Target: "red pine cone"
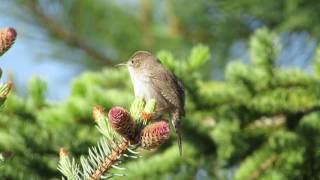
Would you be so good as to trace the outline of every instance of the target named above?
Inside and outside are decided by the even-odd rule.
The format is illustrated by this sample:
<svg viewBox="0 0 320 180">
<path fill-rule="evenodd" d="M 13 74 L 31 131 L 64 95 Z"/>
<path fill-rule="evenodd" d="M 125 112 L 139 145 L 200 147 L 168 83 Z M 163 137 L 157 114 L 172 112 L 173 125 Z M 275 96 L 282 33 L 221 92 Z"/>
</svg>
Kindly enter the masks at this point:
<svg viewBox="0 0 320 180">
<path fill-rule="evenodd" d="M 131 141 L 134 141 L 135 133 L 135 123 L 132 118 L 128 111 L 121 107 L 112 107 L 114 108 L 110 109 L 108 116 L 109 118 L 109 122 L 114 130 L 122 136 L 127 139 Z"/>
<path fill-rule="evenodd" d="M 140 136 L 141 147 L 145 149 L 151 149 L 155 148 L 159 146 L 163 143 L 169 138 L 170 130 L 169 125 L 167 122 L 163 121 L 159 121 L 149 125 L 144 128 L 141 133 Z"/>
<path fill-rule="evenodd" d="M 0 55 L 1 55 L 7 51 L 11 46 L 14 42 L 16 38 L 17 33 L 16 33 L 15 29 L 11 28 L 4 28 L 6 29 L 1 29 L 0 32 Z"/>
</svg>

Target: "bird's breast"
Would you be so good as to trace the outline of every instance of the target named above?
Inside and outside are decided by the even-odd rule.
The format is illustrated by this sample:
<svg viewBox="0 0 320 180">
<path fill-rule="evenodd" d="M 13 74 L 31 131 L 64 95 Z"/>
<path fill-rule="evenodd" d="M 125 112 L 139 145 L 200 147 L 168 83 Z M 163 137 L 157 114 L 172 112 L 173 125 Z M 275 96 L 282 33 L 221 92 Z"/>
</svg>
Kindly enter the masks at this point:
<svg viewBox="0 0 320 180">
<path fill-rule="evenodd" d="M 131 72 L 131 78 L 133 83 L 134 89 L 135 97 L 139 97 L 142 98 L 147 101 L 151 99 L 155 99 L 157 102 L 157 111 L 167 111 L 170 105 L 167 101 L 161 94 L 161 89 L 155 89 L 158 88 L 154 86 L 149 76 L 145 74 L 139 74 Z"/>
<path fill-rule="evenodd" d="M 152 83 L 149 78 L 145 77 L 146 78 L 135 78 L 134 81 L 134 92 L 136 97 L 140 97 L 146 99 L 144 100 L 157 99 L 157 93 L 156 89 L 152 86 Z"/>
</svg>

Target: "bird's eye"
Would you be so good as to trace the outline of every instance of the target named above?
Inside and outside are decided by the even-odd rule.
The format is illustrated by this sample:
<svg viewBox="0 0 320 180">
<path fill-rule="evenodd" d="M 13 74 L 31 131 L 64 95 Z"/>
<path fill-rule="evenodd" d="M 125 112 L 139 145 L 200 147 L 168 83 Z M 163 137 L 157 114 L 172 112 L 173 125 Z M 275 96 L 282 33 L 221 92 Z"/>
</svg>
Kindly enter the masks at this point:
<svg viewBox="0 0 320 180">
<path fill-rule="evenodd" d="M 134 61 L 132 60 L 131 59 L 131 63 L 134 64 Z"/>
</svg>

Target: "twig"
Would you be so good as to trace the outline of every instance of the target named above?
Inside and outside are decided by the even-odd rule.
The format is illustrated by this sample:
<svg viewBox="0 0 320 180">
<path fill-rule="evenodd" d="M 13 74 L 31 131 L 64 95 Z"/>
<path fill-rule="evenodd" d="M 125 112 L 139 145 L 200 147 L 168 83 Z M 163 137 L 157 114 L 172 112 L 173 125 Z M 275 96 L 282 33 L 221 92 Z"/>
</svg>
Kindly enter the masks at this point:
<svg viewBox="0 0 320 180">
<path fill-rule="evenodd" d="M 111 62 L 113 61 L 107 57 L 103 54 L 92 47 L 64 28 L 60 25 L 52 18 L 46 15 L 35 3 L 35 1 L 29 0 L 27 0 L 25 4 L 29 7 L 36 16 L 45 26 L 51 34 L 63 40 L 68 44 L 72 46 L 80 48 L 93 58 L 96 62 L 103 65 L 110 66 L 115 65 Z"/>
<path fill-rule="evenodd" d="M 289 129 L 293 129 L 298 125 L 300 120 L 305 116 L 311 113 L 315 112 L 320 111 L 320 105 L 316 105 L 316 106 L 311 107 L 307 109 L 297 110 L 299 111 L 293 112 L 289 112 L 285 113 L 286 119 L 286 124 L 288 128 Z"/>
<path fill-rule="evenodd" d="M 250 180 L 254 180 L 260 177 L 263 173 L 264 172 L 270 167 L 271 167 L 274 162 L 278 159 L 278 155 L 274 153 L 271 156 L 260 165 L 259 169 L 258 169 L 251 174 L 248 179 Z"/>
<path fill-rule="evenodd" d="M 266 117 L 264 116 L 260 118 L 253 121 L 253 122 L 246 126 L 247 129 L 251 129 L 262 128 L 276 127 L 280 126 L 284 124 L 286 120 L 286 117 L 283 115 L 277 115 L 270 117 Z"/>
<path fill-rule="evenodd" d="M 152 5 L 150 1 L 151 0 L 140 0 L 141 14 L 141 26 L 144 33 L 143 40 L 145 45 L 149 47 L 153 45 L 154 41 L 154 37 L 153 37 L 151 28 L 152 24 Z"/>
<path fill-rule="evenodd" d="M 297 125 L 301 118 L 311 113 L 315 112 L 320 111 L 320 106 L 318 105 L 305 109 L 304 109 L 293 112 L 284 112 L 276 114 L 270 117 L 266 117 L 264 116 L 257 119 L 253 121 L 253 122 L 246 126 L 246 128 L 251 129 L 259 128 L 264 127 L 274 127 L 279 126 L 285 123 L 289 129 L 294 129 Z"/>
<path fill-rule="evenodd" d="M 99 180 L 103 174 L 109 170 L 123 153 L 128 149 L 130 143 L 128 142 L 130 141 L 125 140 L 124 142 L 119 145 L 118 145 L 117 149 L 113 149 L 112 153 L 106 158 L 104 163 L 90 176 L 90 180 Z"/>
<path fill-rule="evenodd" d="M 167 18 L 169 22 L 169 32 L 173 37 L 177 37 L 181 36 L 182 32 L 181 27 L 180 29 L 180 24 L 179 19 L 175 13 L 173 1 L 169 0 L 168 0 L 164 3 L 166 3 L 166 12 Z"/>
</svg>

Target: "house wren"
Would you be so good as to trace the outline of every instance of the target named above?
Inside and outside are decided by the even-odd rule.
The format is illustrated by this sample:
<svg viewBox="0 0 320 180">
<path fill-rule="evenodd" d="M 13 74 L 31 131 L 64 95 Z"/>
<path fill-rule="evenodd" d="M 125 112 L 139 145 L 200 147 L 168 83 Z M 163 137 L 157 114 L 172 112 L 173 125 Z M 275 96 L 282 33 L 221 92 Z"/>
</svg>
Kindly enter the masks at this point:
<svg viewBox="0 0 320 180">
<path fill-rule="evenodd" d="M 171 116 L 171 121 L 176 131 L 180 155 L 182 154 L 181 137 L 180 127 L 181 119 L 185 114 L 184 107 L 184 102 L 185 96 L 184 89 L 182 84 L 176 77 L 172 72 L 165 68 L 157 58 L 150 53 L 146 51 L 136 51 L 126 64 L 128 68 L 132 82 L 133 82 L 134 92 L 136 97 L 140 97 L 147 101 L 147 100 L 154 99 L 157 101 L 156 111 L 162 113 L 169 113 Z"/>
</svg>

